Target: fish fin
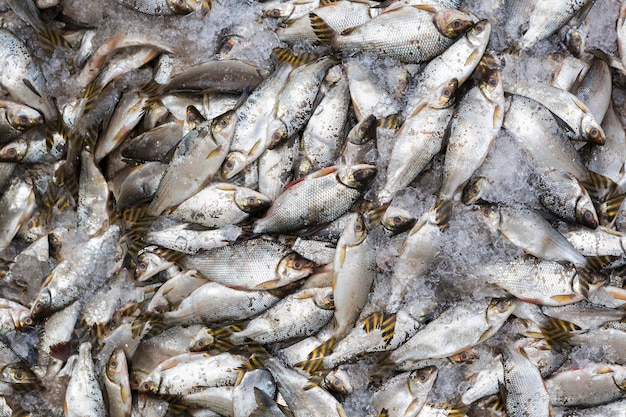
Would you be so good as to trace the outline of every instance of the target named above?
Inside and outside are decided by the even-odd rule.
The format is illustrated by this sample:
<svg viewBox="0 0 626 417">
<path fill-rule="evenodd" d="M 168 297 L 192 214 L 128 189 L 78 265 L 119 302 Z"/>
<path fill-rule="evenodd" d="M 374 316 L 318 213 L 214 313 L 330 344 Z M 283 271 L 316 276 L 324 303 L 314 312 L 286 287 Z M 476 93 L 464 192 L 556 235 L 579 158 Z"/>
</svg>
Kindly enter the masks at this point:
<svg viewBox="0 0 626 417">
<path fill-rule="evenodd" d="M 36 95 L 41 98 L 42 98 L 42 95 L 40 94 L 29 80 L 25 78 L 23 78 L 22 81 L 27 88 Z"/>
<path fill-rule="evenodd" d="M 391 352 L 387 351 L 384 351 L 375 353 L 376 361 L 377 365 L 374 372 L 370 375 L 369 380 L 370 381 L 368 385 L 372 385 L 375 386 L 381 384 L 383 380 L 385 380 L 388 375 L 395 370 L 396 365 L 390 358 Z"/>
<path fill-rule="evenodd" d="M 210 13 L 212 9 L 212 5 L 214 1 L 215 0 L 201 0 L 200 5 L 200 14 L 202 19 L 206 18 Z"/>
<path fill-rule="evenodd" d="M 57 47 L 69 48 L 70 50 L 72 47 L 71 43 L 59 33 L 50 28 L 45 28 L 43 31 L 37 34 L 39 40 L 44 51 L 51 52 Z"/>
<path fill-rule="evenodd" d="M 579 287 L 578 292 L 586 299 L 587 299 L 591 288 L 596 288 L 606 283 L 608 279 L 589 267 L 577 268 L 577 277 Z"/>
<path fill-rule="evenodd" d="M 210 160 L 210 159 L 215 157 L 221 153 L 222 149 L 222 145 L 219 145 L 208 154 L 205 158 L 205 160 Z"/>
<path fill-rule="evenodd" d="M 312 11 L 309 15 L 311 26 L 317 38 L 322 44 L 329 45 L 331 44 L 333 40 L 337 35 L 336 33 L 323 19 L 313 12 Z"/>
<path fill-rule="evenodd" d="M 277 407 L 276 403 L 267 393 L 260 389 L 254 386 L 254 394 L 257 407 L 250 415 L 250 417 L 262 417 L 268 415 L 267 413 L 273 408 Z"/>
<path fill-rule="evenodd" d="M 255 286 L 255 289 L 260 290 L 267 290 L 276 288 L 281 283 L 281 279 L 274 279 L 272 280 L 266 281 Z"/>
<path fill-rule="evenodd" d="M 251 354 L 249 359 L 241 368 L 249 371 L 259 369 L 263 369 L 265 366 L 265 362 L 271 357 L 265 348 L 255 341 L 249 338 L 245 338 L 245 342 Z"/>
<path fill-rule="evenodd" d="M 323 357 L 318 357 L 316 358 L 308 359 L 295 363 L 293 367 L 302 369 L 304 371 L 310 374 L 312 374 L 319 369 L 320 369 L 323 363 Z"/>
<path fill-rule="evenodd" d="M 365 213 L 365 217 L 369 226 L 368 229 L 372 229 L 373 225 L 381 224 L 381 219 L 386 211 L 390 204 L 391 203 L 386 203 L 375 207 L 373 202 L 368 202 L 368 207 L 361 212 Z M 363 200 L 364 202 L 367 200 Z"/>
<path fill-rule="evenodd" d="M 608 199 L 601 203 L 596 209 L 598 218 L 600 225 L 604 226 L 608 226 L 612 224 L 626 196 L 626 194 L 620 194 L 616 196 Z"/>
<path fill-rule="evenodd" d="M 612 298 L 617 300 L 626 301 L 626 289 L 617 287 L 610 286 L 606 286 L 605 288 L 604 286 L 604 291 Z"/>
<path fill-rule="evenodd" d="M 379 417 L 389 417 L 389 413 L 387 409 L 386 408 L 382 408 L 378 416 Z"/>
<path fill-rule="evenodd" d="M 445 230 L 449 227 L 449 223 L 452 213 L 452 200 L 440 200 L 435 207 L 436 215 L 436 223 L 439 227 L 441 231 Z"/>
<path fill-rule="evenodd" d="M 326 356 L 331 353 L 333 348 L 338 341 L 336 337 L 332 336 L 327 340 L 319 345 L 308 354 L 308 359 L 322 358 Z"/>
<path fill-rule="evenodd" d="M 85 103 L 83 112 L 88 113 L 94 106 L 96 101 L 100 95 L 103 89 L 99 84 L 97 79 L 88 84 L 85 89 L 83 96 Z"/>
<path fill-rule="evenodd" d="M 404 122 L 404 118 L 401 111 L 397 113 L 388 115 L 377 119 L 377 127 L 396 130 L 400 128 Z"/>
<path fill-rule="evenodd" d="M 587 261 L 586 266 L 594 271 L 599 271 L 606 268 L 612 263 L 617 260 L 621 258 L 620 256 L 604 255 L 598 256 L 592 256 L 586 257 Z"/>
<path fill-rule="evenodd" d="M 312 373 L 309 379 L 307 384 L 301 390 L 304 391 L 320 386 L 320 385 L 331 371 L 331 369 L 318 369 Z"/>
<path fill-rule="evenodd" d="M 553 317 L 549 317 L 547 323 L 539 328 L 544 338 L 547 347 L 556 351 L 560 351 L 563 346 L 568 344 L 571 337 L 571 333 L 577 331 L 581 330 L 581 328 L 575 324 L 571 322 Z"/>
<path fill-rule="evenodd" d="M 296 55 L 291 49 L 285 48 L 276 48 L 273 50 L 273 54 L 278 63 L 287 62 L 294 67 L 302 66 L 316 60 L 323 55 L 316 53 L 311 53 L 307 52 Z"/>
<path fill-rule="evenodd" d="M 320 0 L 319 2 L 319 6 L 322 6 L 335 3 L 339 1 L 337 0 Z"/>
</svg>

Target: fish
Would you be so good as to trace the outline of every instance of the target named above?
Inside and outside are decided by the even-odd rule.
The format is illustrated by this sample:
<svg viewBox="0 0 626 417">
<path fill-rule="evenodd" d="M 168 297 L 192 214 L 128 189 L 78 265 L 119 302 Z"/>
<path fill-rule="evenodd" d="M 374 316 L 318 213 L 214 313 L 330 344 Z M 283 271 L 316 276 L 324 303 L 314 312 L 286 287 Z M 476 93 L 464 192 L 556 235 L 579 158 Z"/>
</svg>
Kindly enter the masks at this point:
<svg viewBox="0 0 626 417">
<path fill-rule="evenodd" d="M 124 6 L 132 9 L 138 12 L 150 15 L 159 16 L 182 15 L 188 14 L 194 11 L 195 2 L 188 0 L 119 0 L 119 3 Z"/>
</svg>

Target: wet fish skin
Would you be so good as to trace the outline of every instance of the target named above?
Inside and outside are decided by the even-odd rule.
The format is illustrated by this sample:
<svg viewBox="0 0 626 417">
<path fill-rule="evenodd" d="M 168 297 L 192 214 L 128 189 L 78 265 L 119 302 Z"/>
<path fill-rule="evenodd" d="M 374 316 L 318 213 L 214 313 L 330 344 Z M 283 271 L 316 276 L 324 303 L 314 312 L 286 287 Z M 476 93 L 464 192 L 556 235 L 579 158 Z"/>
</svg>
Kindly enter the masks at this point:
<svg viewBox="0 0 626 417">
<path fill-rule="evenodd" d="M 286 297 L 277 304 L 250 321 L 242 331 L 233 333 L 228 340 L 238 345 L 247 343 L 245 339 L 251 339 L 263 345 L 308 336 L 315 333 L 330 321 L 333 315 L 333 297 L 331 288 L 304 289 Z"/>
<path fill-rule="evenodd" d="M 545 384 L 538 369 L 529 361 L 523 351 L 510 348 L 506 345 L 503 354 L 504 376 L 504 386 L 506 390 L 506 407 L 508 415 L 512 417 L 523 416 L 527 416 L 546 417 L 552 415 L 550 400 Z"/>
<path fill-rule="evenodd" d="M 614 401 L 622 397 L 623 393 L 621 389 L 624 385 L 626 375 L 624 366 L 599 363 L 590 363 L 579 369 L 566 369 L 552 375 L 544 381 L 550 397 L 550 403 L 555 406 L 578 406 L 585 407 L 601 405 Z M 586 387 L 580 390 L 582 386 Z"/>
<path fill-rule="evenodd" d="M 212 323 L 242 320 L 255 316 L 278 302 L 280 298 L 267 291 L 249 291 L 233 289 L 210 281 L 193 292 L 174 310 L 163 315 L 164 322 L 170 324 L 183 324 Z"/>
<path fill-rule="evenodd" d="M 102 417 L 106 416 L 106 409 L 103 397 L 92 358 L 91 351 L 92 346 L 88 341 L 80 344 L 78 358 L 75 362 L 71 377 L 66 390 L 64 406 L 66 416 L 78 417 L 88 415 L 96 417 Z"/>
<path fill-rule="evenodd" d="M 505 106 L 504 93 L 498 72 L 493 70 L 486 80 L 482 80 L 478 85 L 470 90 L 457 105 L 451 121 L 450 130 L 446 152 L 446 161 L 444 167 L 444 182 L 438 196 L 438 200 L 449 200 L 453 199 L 458 188 L 467 181 L 480 166 L 485 159 L 496 137 L 502 126 Z"/>
<path fill-rule="evenodd" d="M 117 348 L 109 359 L 105 372 L 104 381 L 104 385 L 106 389 L 109 403 L 109 415 L 112 417 L 129 417 L 131 413 L 132 403 L 132 394 L 130 389 L 129 376 L 126 356 L 122 348 Z"/>
<path fill-rule="evenodd" d="M 25 44 L 20 41 L 14 34 L 5 29 L 0 29 L 0 43 L 2 47 L 0 71 L 0 84 L 17 100 L 40 111 L 43 115 L 46 122 L 54 123 L 58 116 L 58 112 L 47 91 L 46 81 L 40 68 L 34 61 Z"/>
<path fill-rule="evenodd" d="M 546 0 L 538 0 L 535 4 L 534 8 L 530 16 L 529 27 L 515 48 L 523 50 L 533 47 L 537 42 L 546 38 L 557 31 L 564 25 L 581 9 L 586 5 L 590 3 L 590 0 L 569 0 L 556 3 Z"/>
<path fill-rule="evenodd" d="M 446 358 L 476 345 L 496 332 L 512 312 L 515 307 L 515 300 L 501 299 L 503 300 L 484 300 L 479 303 L 473 301 L 468 303 L 461 303 L 447 310 L 415 334 L 404 344 L 390 354 L 390 360 L 400 369 L 412 369 L 413 363 L 425 359 Z M 437 340 L 447 340 L 445 345 Z M 454 335 L 453 340 L 450 335 Z"/>
<path fill-rule="evenodd" d="M 184 267 L 196 270 L 212 281 L 238 289 L 257 290 L 266 290 L 280 287 L 303 278 L 311 274 L 313 269 L 313 263 L 301 257 L 279 242 L 258 238 L 192 255 L 187 256 L 180 261 Z M 238 262 L 238 269 L 233 269 L 233 262 Z"/>
<path fill-rule="evenodd" d="M 32 185 L 19 177 L 15 177 L 0 199 L 0 236 L 3 236 L 0 240 L 0 250 L 6 249 L 10 244 L 16 234 L 22 223 L 26 221 L 32 214 L 36 204 Z"/>
<path fill-rule="evenodd" d="M 330 222 L 335 220 L 348 211 L 360 196 L 367 185 L 373 178 L 377 170 L 373 165 L 358 164 L 354 165 L 334 166 L 321 169 L 291 184 L 274 202 L 264 217 L 254 223 L 253 232 L 259 233 L 284 232 Z"/>
<path fill-rule="evenodd" d="M 386 381 L 372 396 L 372 403 L 375 410 L 379 412 L 383 409 L 387 410 L 388 417 L 407 417 L 419 415 L 419 412 L 426 401 L 426 397 L 431 390 L 437 376 L 437 368 L 433 366 L 429 366 L 421 369 L 400 374 Z"/>
<path fill-rule="evenodd" d="M 331 32 L 331 44 L 334 49 L 347 52 L 375 52 L 382 56 L 395 58 L 403 62 L 420 63 L 433 58 L 444 51 L 452 42 L 466 30 L 470 28 L 473 22 L 469 16 L 454 9 L 444 9 L 437 11 L 433 8 L 428 6 L 419 7 L 409 6 L 400 6 L 379 15 L 362 25 L 348 30 L 340 34 L 332 33 L 332 28 L 325 29 Z M 316 22 L 323 20 L 312 13 L 312 26 L 316 27 Z M 385 29 L 390 25 L 396 29 L 392 33 Z"/>
<path fill-rule="evenodd" d="M 441 150 L 444 134 L 454 110 L 453 106 L 455 93 L 458 87 L 458 80 L 454 79 L 445 82 L 432 91 L 417 107 L 414 113 L 408 116 L 396 134 L 393 146 L 387 167 L 387 177 L 383 187 L 378 194 L 379 202 L 384 203 L 390 201 L 394 194 L 401 189 L 409 185 L 419 174 L 433 157 Z"/>
<path fill-rule="evenodd" d="M 181 15 L 185 15 L 194 11 L 194 2 L 187 0 L 118 0 L 118 2 L 124 6 L 145 14 L 158 16 Z"/>
</svg>

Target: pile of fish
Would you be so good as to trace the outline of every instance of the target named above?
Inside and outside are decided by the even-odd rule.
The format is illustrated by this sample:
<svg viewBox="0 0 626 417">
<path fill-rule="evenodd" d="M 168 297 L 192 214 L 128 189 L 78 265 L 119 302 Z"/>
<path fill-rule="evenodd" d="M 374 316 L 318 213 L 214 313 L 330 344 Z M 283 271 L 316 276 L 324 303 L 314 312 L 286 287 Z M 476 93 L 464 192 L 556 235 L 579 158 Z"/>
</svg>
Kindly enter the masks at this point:
<svg viewBox="0 0 626 417">
<path fill-rule="evenodd" d="M 0 276 L 0 416 L 266 416 L 626 416 L 626 290 L 622 287 L 626 261 L 626 134 L 623 127 L 626 102 L 626 3 L 613 0 L 385 0 L 275 0 L 238 2 L 203 0 L 0 0 Z"/>
</svg>

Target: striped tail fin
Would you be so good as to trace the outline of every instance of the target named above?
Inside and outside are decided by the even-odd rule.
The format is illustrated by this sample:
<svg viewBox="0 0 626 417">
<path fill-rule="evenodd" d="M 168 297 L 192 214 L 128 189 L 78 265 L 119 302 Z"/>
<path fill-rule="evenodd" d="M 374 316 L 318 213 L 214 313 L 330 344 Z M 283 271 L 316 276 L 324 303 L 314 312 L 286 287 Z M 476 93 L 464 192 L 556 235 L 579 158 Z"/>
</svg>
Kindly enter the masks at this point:
<svg viewBox="0 0 626 417">
<path fill-rule="evenodd" d="M 68 48 L 72 48 L 71 44 L 59 33 L 50 28 L 45 28 L 42 32 L 38 33 L 38 38 L 41 44 L 42 50 L 49 52 L 53 52 L 55 48 L 59 47 Z"/>
<path fill-rule="evenodd" d="M 452 213 L 452 200 L 440 200 L 437 204 L 435 208 L 436 214 L 436 223 L 439 227 L 442 232 L 449 227 L 449 223 Z"/>
<path fill-rule="evenodd" d="M 332 41 L 336 36 L 336 32 L 321 18 L 315 13 L 311 12 L 309 15 L 311 26 L 316 36 L 321 43 L 326 45 L 330 45 Z"/>
<path fill-rule="evenodd" d="M 556 351 L 561 351 L 562 348 L 567 345 L 571 337 L 571 333 L 582 329 L 574 323 L 560 319 L 550 317 L 545 325 L 540 328 L 541 332 L 545 340 L 547 347 Z"/>
</svg>

